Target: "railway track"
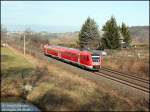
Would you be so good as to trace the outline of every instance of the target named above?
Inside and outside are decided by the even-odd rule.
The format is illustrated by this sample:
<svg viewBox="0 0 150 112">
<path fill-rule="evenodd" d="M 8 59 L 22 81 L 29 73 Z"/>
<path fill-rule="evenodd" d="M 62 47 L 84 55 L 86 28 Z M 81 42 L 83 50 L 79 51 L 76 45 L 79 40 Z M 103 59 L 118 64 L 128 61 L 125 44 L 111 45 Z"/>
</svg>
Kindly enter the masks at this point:
<svg viewBox="0 0 150 112">
<path fill-rule="evenodd" d="M 122 75 L 122 73 L 124 77 L 127 77 L 137 80 L 147 83 L 149 82 L 149 80 L 145 78 L 139 77 L 138 76 L 138 75 L 134 73 L 134 75 L 125 73 L 115 70 L 109 69 L 111 68 L 102 67 L 102 70 L 109 71 L 115 73 L 119 74 L 117 75 Z"/>
<path fill-rule="evenodd" d="M 149 81 L 146 79 L 139 77 L 123 73 L 119 72 L 115 70 L 112 70 L 108 68 L 103 68 L 98 72 L 93 72 L 97 75 L 99 75 L 112 80 L 118 82 L 129 86 L 142 91 L 148 93 L 149 93 Z"/>
</svg>

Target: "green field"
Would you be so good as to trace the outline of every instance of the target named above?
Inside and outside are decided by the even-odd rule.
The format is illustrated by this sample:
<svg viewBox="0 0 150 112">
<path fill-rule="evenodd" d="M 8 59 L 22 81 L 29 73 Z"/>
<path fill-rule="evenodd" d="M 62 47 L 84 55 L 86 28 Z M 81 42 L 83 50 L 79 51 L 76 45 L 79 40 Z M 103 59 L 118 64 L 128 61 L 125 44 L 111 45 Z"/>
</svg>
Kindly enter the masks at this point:
<svg viewBox="0 0 150 112">
<path fill-rule="evenodd" d="M 13 51 L 5 47 L 1 47 L 1 80 L 2 78 L 1 83 L 1 92 L 2 96 L 9 96 L 7 95 L 14 96 L 18 96 L 22 95 L 22 91 L 21 88 L 23 85 L 23 79 L 24 81 L 23 77 L 28 76 L 30 76 L 32 73 L 34 69 L 34 66 L 25 58 L 17 53 L 16 53 Z"/>
<path fill-rule="evenodd" d="M 1 50 L 1 71 L 2 75 L 3 75 L 7 77 L 7 75 L 14 75 L 25 74 L 26 71 L 26 74 L 31 72 L 34 66 L 26 59 L 18 54 L 7 48 L 2 47 Z"/>
</svg>

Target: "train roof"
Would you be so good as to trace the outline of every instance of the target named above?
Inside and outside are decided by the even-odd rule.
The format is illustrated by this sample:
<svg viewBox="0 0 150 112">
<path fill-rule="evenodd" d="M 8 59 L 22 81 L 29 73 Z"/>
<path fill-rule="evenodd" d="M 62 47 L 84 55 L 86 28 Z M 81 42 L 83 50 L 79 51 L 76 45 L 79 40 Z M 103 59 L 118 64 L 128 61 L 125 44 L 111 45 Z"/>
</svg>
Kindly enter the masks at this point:
<svg viewBox="0 0 150 112">
<path fill-rule="evenodd" d="M 49 48 L 53 48 L 65 50 L 69 50 L 80 51 L 80 50 L 73 48 L 64 47 L 60 46 L 50 45 L 46 47 Z"/>
<path fill-rule="evenodd" d="M 92 56 L 96 56 L 100 55 L 100 53 L 93 51 L 84 50 L 82 51 L 78 49 L 65 47 L 52 45 L 48 45 L 47 48 L 53 48 L 57 50 L 66 51 L 70 51 L 76 53 L 81 52 L 79 53 L 86 54 L 91 54 Z"/>
</svg>

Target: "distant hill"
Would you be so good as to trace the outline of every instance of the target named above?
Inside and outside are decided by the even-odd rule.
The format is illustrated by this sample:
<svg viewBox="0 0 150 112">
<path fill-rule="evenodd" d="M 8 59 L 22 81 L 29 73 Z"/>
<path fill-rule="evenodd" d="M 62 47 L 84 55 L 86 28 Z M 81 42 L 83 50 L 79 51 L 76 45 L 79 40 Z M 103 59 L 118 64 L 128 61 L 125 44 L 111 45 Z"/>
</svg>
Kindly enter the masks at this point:
<svg viewBox="0 0 150 112">
<path fill-rule="evenodd" d="M 80 30 L 80 27 L 74 26 L 52 26 L 36 25 L 9 25 L 7 26 L 6 26 L 9 32 L 10 31 L 26 31 L 24 30 L 28 28 L 35 32 L 48 32 L 48 37 L 55 39 L 57 38 L 57 43 L 59 40 L 60 39 L 62 43 L 65 39 L 65 41 L 66 43 L 68 39 L 70 41 L 68 42 L 73 42 L 73 40 L 77 40 L 79 31 L 77 30 Z M 129 30 L 131 34 L 132 39 L 134 42 L 143 43 L 149 43 L 149 26 L 133 26 L 129 28 Z M 100 34 L 102 35 L 102 33 L 100 30 Z"/>
<path fill-rule="evenodd" d="M 135 41 L 137 41 L 141 43 L 149 43 L 149 26 L 132 26 L 134 27 L 130 27 L 129 30 L 131 34 L 132 39 Z"/>
<path fill-rule="evenodd" d="M 131 36 L 131 37 L 133 41 L 133 42 L 138 43 L 149 43 L 149 26 L 132 26 L 134 27 L 130 27 L 129 29 Z M 74 40 L 77 41 L 79 32 L 70 32 L 66 33 L 58 33 L 54 34 L 57 35 L 52 39 L 55 44 L 56 41 L 59 42 L 61 41 L 61 43 L 64 42 L 65 39 L 65 43 L 75 42 L 74 41 Z M 102 36 L 102 32 L 100 30 L 100 32 Z M 56 38 L 57 36 L 57 40 Z"/>
<path fill-rule="evenodd" d="M 57 44 L 62 45 L 64 45 L 62 44 L 67 45 L 76 44 L 77 40 L 78 40 L 78 36 L 79 32 L 68 32 L 66 33 L 55 33 L 55 36 L 49 38 L 51 44 L 54 44 L 59 45 Z M 69 46 L 67 47 L 71 47 L 73 46 Z"/>
</svg>

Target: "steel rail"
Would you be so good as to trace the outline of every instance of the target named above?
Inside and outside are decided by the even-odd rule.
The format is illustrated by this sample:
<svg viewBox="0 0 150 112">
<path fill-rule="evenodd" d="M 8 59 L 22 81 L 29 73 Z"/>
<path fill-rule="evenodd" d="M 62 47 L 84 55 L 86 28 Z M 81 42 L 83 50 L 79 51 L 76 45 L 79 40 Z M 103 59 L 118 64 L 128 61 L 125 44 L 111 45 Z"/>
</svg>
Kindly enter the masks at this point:
<svg viewBox="0 0 150 112">
<path fill-rule="evenodd" d="M 133 75 L 124 73 L 114 70 L 108 68 L 102 67 L 102 69 L 100 69 L 106 71 L 111 72 L 124 77 L 133 79 L 144 83 L 149 83 L 149 81 L 140 77 L 134 76 Z"/>
<path fill-rule="evenodd" d="M 126 80 L 121 79 L 117 77 L 115 77 L 111 75 L 104 73 L 96 72 L 93 74 L 99 75 L 104 77 L 115 81 L 129 86 L 142 91 L 148 93 L 149 93 L 149 88 L 143 87 L 145 86 L 137 85 L 137 84 L 132 82 L 132 83 Z"/>
<path fill-rule="evenodd" d="M 145 83 L 138 81 L 134 79 L 128 78 L 124 79 L 126 78 L 122 78 L 122 75 L 121 77 L 116 75 L 112 75 L 112 72 L 108 72 L 107 74 L 104 70 L 104 72 L 101 72 L 101 73 L 109 75 L 115 78 L 120 78 L 118 79 L 123 80 L 127 82 L 132 83 L 139 86 L 143 87 L 148 88 L 147 85 L 148 87 L 148 83 L 146 83 L 146 87 L 142 85 L 144 84 L 145 86 Z M 135 82 L 136 82 L 136 83 L 135 84 Z M 137 84 L 137 82 L 138 82 L 138 83 Z M 139 85 L 139 83 L 140 83 L 140 84 Z"/>
</svg>

